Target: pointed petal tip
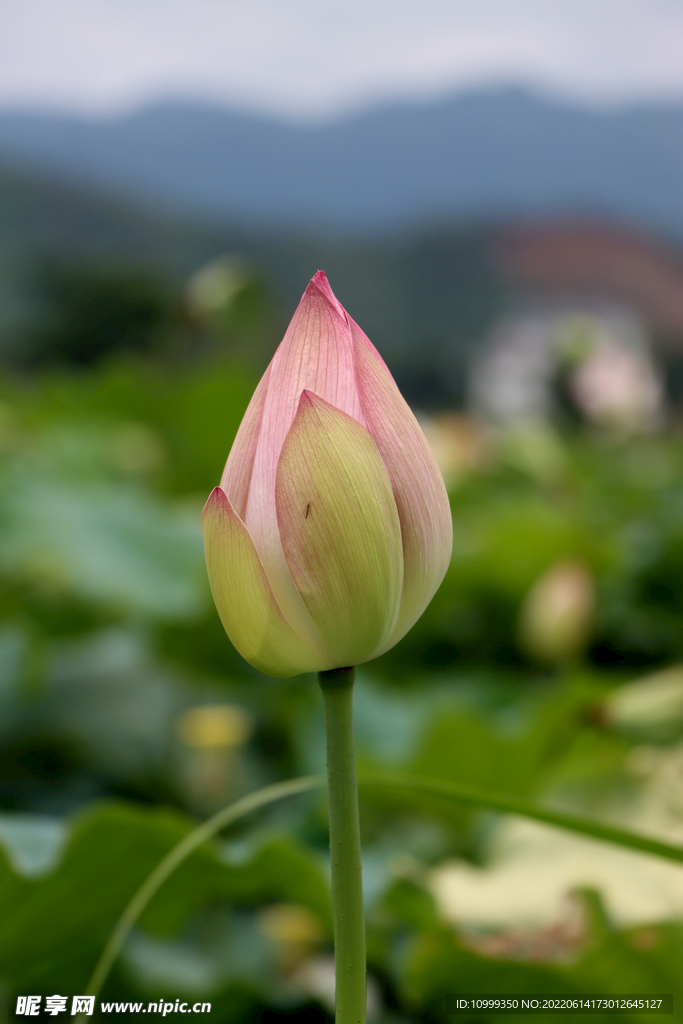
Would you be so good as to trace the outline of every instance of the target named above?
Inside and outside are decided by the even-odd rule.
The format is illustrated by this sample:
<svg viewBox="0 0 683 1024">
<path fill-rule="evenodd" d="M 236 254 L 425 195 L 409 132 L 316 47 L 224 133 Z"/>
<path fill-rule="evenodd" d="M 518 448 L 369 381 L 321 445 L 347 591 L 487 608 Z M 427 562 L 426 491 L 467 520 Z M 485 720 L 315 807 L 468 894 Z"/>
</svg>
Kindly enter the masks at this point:
<svg viewBox="0 0 683 1024">
<path fill-rule="evenodd" d="M 308 286 L 308 289 L 315 288 L 325 292 L 332 292 L 328 279 L 324 270 L 318 270 L 311 279 Z"/>
<path fill-rule="evenodd" d="M 214 509 L 217 505 L 221 505 L 227 502 L 227 496 L 224 490 L 220 486 L 216 486 L 211 492 L 206 502 L 202 512 L 202 518 L 210 511 Z"/>
<path fill-rule="evenodd" d="M 334 294 L 329 283 L 327 276 L 323 270 L 318 270 L 311 279 L 304 293 L 304 298 L 311 297 L 316 294 L 326 300 L 335 310 L 339 315 L 345 318 L 345 311 Z"/>
<path fill-rule="evenodd" d="M 333 406 L 310 389 L 303 389 L 300 395 L 297 410 L 297 415 L 305 410 L 310 409 L 318 409 L 322 407 L 331 408 L 336 408 Z M 335 410 L 341 413 L 342 410 Z M 348 415 L 344 413 L 342 415 Z"/>
</svg>

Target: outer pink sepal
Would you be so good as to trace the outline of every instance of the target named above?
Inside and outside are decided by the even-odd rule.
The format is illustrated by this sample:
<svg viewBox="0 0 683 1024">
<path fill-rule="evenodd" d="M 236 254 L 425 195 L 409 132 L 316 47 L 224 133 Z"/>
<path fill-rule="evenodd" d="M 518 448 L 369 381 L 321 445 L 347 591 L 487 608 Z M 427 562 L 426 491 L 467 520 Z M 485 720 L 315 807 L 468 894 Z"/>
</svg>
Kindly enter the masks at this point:
<svg viewBox="0 0 683 1024">
<path fill-rule="evenodd" d="M 393 380 L 361 339 L 356 338 L 356 368 L 359 393 L 368 426 L 387 470 L 392 486 L 401 526 L 405 572 L 401 606 L 396 623 L 382 650 L 390 649 L 411 627 L 428 605 L 446 573 L 452 553 L 452 519 L 448 497 L 441 473 L 423 432 Z"/>
</svg>

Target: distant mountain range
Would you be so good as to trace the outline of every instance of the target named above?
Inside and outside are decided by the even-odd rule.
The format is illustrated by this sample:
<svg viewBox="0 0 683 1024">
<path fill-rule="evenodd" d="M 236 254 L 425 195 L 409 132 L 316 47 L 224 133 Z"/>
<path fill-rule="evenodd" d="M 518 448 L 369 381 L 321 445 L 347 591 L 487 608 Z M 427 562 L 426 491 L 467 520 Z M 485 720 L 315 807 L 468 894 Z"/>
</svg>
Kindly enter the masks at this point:
<svg viewBox="0 0 683 1024">
<path fill-rule="evenodd" d="M 174 103 L 155 106 L 118 120 L 95 121 L 63 116 L 21 112 L 0 113 L 0 156 L 5 162 L 83 182 L 219 222 L 258 227 L 374 233 L 432 223 L 579 213 L 626 222 L 683 238 L 683 104 L 650 105 L 610 111 L 581 109 L 519 91 L 502 89 L 459 96 L 429 104 L 386 107 L 327 124 L 299 126 L 207 106 Z"/>
</svg>

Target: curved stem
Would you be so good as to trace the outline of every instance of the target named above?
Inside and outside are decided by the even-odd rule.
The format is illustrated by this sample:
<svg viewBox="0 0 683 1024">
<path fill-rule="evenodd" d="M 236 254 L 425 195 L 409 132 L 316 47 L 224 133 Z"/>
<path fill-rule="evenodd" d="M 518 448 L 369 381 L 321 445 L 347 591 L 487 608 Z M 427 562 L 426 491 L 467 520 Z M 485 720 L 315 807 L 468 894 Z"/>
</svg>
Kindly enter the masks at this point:
<svg viewBox="0 0 683 1024">
<path fill-rule="evenodd" d="M 335 1024 L 364 1024 L 366 1013 L 366 956 L 359 819 L 352 716 L 352 696 L 355 670 L 351 668 L 321 672 L 318 677 L 323 696 L 325 716 L 329 805 L 329 821 L 335 950 Z"/>
<path fill-rule="evenodd" d="M 172 848 L 153 870 L 134 895 L 119 918 L 94 970 L 86 989 L 86 994 L 97 996 L 133 926 L 151 899 L 170 876 L 189 855 L 224 828 L 257 809 L 288 796 L 298 794 L 323 785 L 325 780 L 320 776 L 309 776 L 271 785 L 248 795 L 223 809 L 191 832 Z"/>
</svg>

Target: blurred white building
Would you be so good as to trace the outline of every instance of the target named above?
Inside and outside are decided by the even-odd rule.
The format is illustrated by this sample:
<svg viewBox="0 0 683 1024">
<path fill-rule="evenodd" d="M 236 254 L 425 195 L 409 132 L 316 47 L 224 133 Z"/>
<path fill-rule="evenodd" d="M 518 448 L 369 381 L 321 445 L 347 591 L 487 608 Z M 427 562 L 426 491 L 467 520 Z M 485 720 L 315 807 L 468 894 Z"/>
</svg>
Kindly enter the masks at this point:
<svg viewBox="0 0 683 1024">
<path fill-rule="evenodd" d="M 635 312 L 622 305 L 589 303 L 553 307 L 509 316 L 498 324 L 477 351 L 471 365 L 469 384 L 469 401 L 474 411 L 497 423 L 549 418 L 555 410 L 561 389 L 574 407 L 585 418 L 601 425 L 628 431 L 650 430 L 661 422 L 663 410 L 663 383 L 654 360 L 645 323 Z"/>
</svg>

